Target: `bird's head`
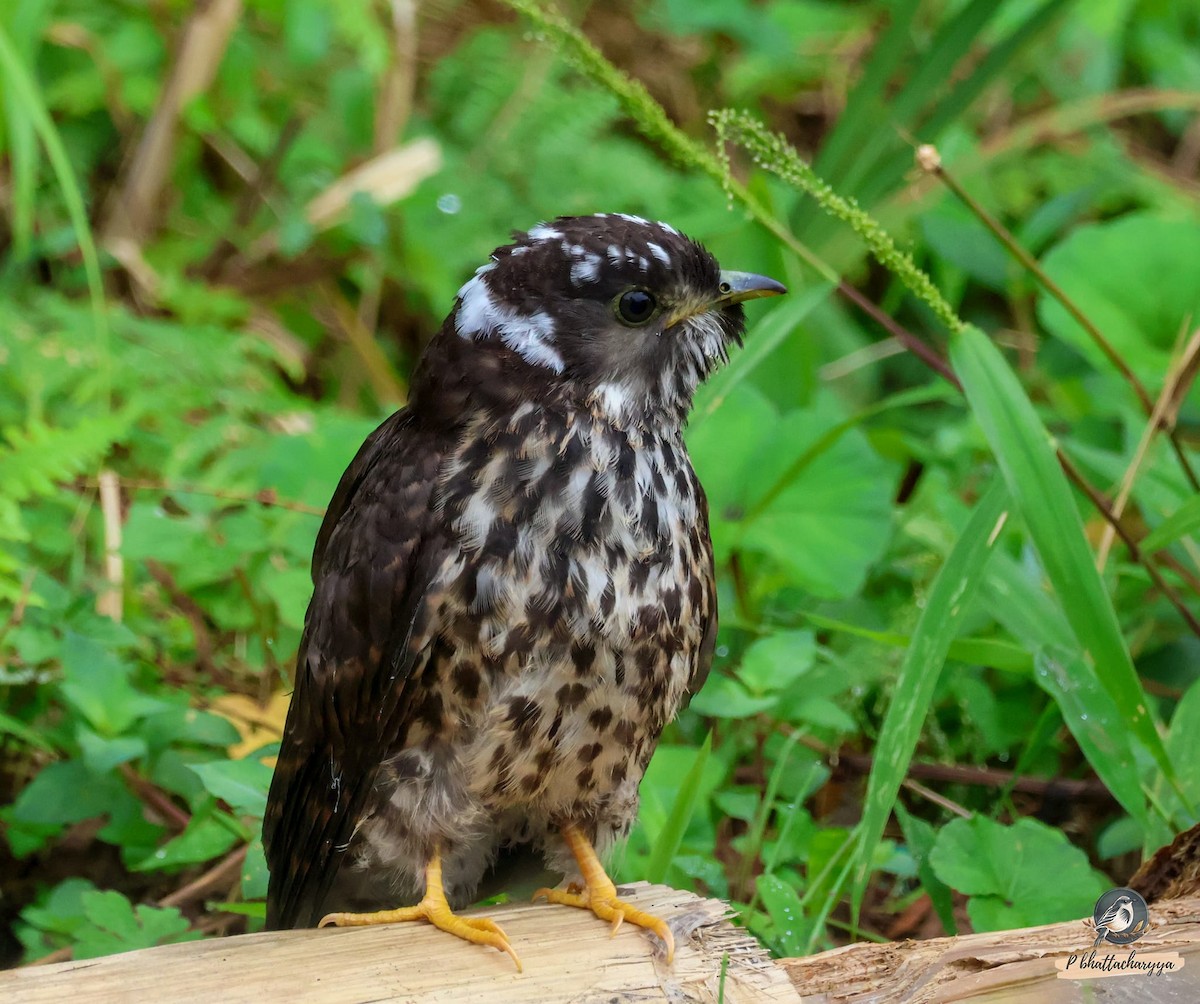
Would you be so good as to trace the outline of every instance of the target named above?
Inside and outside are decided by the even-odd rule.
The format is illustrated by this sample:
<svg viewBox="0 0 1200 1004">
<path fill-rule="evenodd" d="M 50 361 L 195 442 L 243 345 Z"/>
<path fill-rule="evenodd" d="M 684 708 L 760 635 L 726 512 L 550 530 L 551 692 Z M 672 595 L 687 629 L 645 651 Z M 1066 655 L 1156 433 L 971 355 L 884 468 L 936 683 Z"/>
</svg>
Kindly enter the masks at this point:
<svg viewBox="0 0 1200 1004">
<path fill-rule="evenodd" d="M 781 284 L 764 276 L 723 270 L 705 248 L 668 225 L 624 214 L 600 214 L 592 216 L 563 217 L 514 235 L 514 242 L 501 248 L 460 288 L 454 310 L 432 347 L 420 375 L 425 381 L 455 386 L 465 402 L 499 393 L 496 382 L 511 396 L 548 401 L 565 397 L 577 406 L 587 406 L 615 422 L 684 423 L 697 386 L 725 360 L 730 342 L 740 342 L 744 327 L 743 300 L 786 292 Z"/>
</svg>

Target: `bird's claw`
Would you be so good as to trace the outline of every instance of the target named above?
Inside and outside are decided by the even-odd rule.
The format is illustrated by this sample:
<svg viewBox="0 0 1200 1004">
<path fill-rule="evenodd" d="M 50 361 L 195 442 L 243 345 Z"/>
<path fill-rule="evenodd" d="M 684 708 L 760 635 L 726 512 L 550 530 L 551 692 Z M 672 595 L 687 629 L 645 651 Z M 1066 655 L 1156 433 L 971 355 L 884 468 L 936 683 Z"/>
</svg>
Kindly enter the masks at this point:
<svg viewBox="0 0 1200 1004">
<path fill-rule="evenodd" d="M 444 898 L 428 896 L 415 906 L 368 913 L 331 913 L 322 918 L 318 926 L 361 926 L 423 920 L 444 931 L 471 943 L 493 947 L 509 955 L 519 971 L 523 970 L 521 961 L 500 925 L 489 918 L 464 917 L 452 912 Z"/>
<path fill-rule="evenodd" d="M 666 948 L 666 959 L 669 964 L 673 961 L 674 947 L 673 935 L 665 920 L 657 916 L 645 912 L 618 898 L 611 881 L 582 888 L 574 883 L 565 889 L 542 888 L 533 894 L 533 900 L 544 899 L 549 903 L 588 909 L 597 917 L 611 922 L 610 937 L 614 937 L 625 921 L 653 932 L 662 940 Z"/>
</svg>

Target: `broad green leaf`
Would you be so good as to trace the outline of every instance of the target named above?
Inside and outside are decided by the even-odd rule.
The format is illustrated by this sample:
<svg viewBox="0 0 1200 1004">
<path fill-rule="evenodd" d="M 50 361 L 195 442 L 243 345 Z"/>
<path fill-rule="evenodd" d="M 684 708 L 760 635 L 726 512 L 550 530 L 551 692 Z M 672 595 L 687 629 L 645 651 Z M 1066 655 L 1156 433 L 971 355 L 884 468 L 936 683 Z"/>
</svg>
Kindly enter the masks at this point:
<svg viewBox="0 0 1200 1004">
<path fill-rule="evenodd" d="M 198 931 L 188 931 L 189 924 L 177 908 L 155 908 L 140 904 L 135 909 L 126 897 L 115 891 L 86 891 L 81 898 L 88 924 L 75 931 L 74 958 L 81 960 L 158 945 L 199 939 L 203 935 Z"/>
<path fill-rule="evenodd" d="M 62 654 L 63 674 L 62 692 L 74 707 L 84 715 L 100 736 L 113 737 L 126 731 L 137 719 L 166 707 L 166 702 L 141 693 L 128 681 L 133 668 L 126 658 L 92 638 L 68 631 L 65 636 Z"/>
<path fill-rule="evenodd" d="M 816 642 L 814 634 L 809 630 L 775 632 L 752 643 L 743 656 L 737 672 L 738 679 L 756 696 L 774 692 L 790 686 L 806 674 L 813 665 L 816 654 Z"/>
<path fill-rule="evenodd" d="M 225 854 L 238 842 L 238 835 L 210 813 L 193 817 L 184 831 L 133 866 L 133 870 L 142 872 L 176 868 L 180 866 L 206 862 Z"/>
<path fill-rule="evenodd" d="M 1008 827 L 983 817 L 976 816 L 969 820 L 955 819 L 941 830 L 930 853 L 930 862 L 939 880 L 971 897 L 967 910 L 977 931 L 1008 929 L 1062 921 L 1087 916 L 1108 883 L 1090 868 L 1084 852 L 1072 846 L 1062 832 L 1027 817 Z"/>
<path fill-rule="evenodd" d="M 691 701 L 690 708 L 701 715 L 720 718 L 746 718 L 774 707 L 777 702 L 777 695 L 756 696 L 749 693 L 740 682 L 715 671 L 709 678 L 702 689 Z"/>
<path fill-rule="evenodd" d="M 842 417 L 840 406 L 828 395 L 820 396 L 813 406 L 776 418 L 773 406 L 752 386 L 734 388 L 714 418 L 689 438 L 689 448 L 709 496 L 714 550 L 719 563 L 738 550 L 763 554 L 798 586 L 818 595 L 835 598 L 854 594 L 864 581 L 868 567 L 882 555 L 891 532 L 890 471 L 859 429 Z"/>
<path fill-rule="evenodd" d="M 122 764 L 146 755 L 148 748 L 146 742 L 139 736 L 120 736 L 106 739 L 81 724 L 76 731 L 76 738 L 79 743 L 85 765 L 95 774 L 103 774 Z"/>
<path fill-rule="evenodd" d="M 1200 738 L 1200 682 L 1195 682 L 1188 689 L 1178 703 L 1172 716 L 1166 744 L 1174 762 L 1180 765 L 1180 784 L 1194 805 L 1200 804 L 1200 757 L 1197 753 L 1197 743 Z"/>
<path fill-rule="evenodd" d="M 1043 268 L 1098 329 L 1128 366 L 1150 387 L 1161 386 L 1181 333 L 1200 316 L 1200 230 L 1192 220 L 1163 218 L 1143 212 L 1079 227 L 1044 257 Z M 1072 344 L 1100 370 L 1112 371 L 1112 366 L 1096 343 L 1055 298 L 1041 291 L 1037 310 L 1044 325 L 1052 334 Z M 1113 264 L 1120 262 L 1120 282 L 1112 281 Z"/>
<path fill-rule="evenodd" d="M 237 813 L 261 818 L 265 812 L 267 792 L 271 781 L 272 769 L 253 757 L 240 760 L 222 760 L 190 765 L 190 769 L 199 776 L 209 793 L 229 804 Z"/>
</svg>

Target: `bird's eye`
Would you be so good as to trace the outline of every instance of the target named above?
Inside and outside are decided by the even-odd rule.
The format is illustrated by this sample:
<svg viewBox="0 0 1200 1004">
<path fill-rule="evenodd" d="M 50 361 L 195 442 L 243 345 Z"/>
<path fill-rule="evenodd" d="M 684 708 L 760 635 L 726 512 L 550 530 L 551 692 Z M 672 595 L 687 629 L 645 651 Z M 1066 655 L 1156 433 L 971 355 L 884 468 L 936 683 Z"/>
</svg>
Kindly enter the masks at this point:
<svg viewBox="0 0 1200 1004">
<path fill-rule="evenodd" d="M 616 305 L 616 310 L 619 318 L 623 323 L 633 326 L 644 324 L 653 317 L 657 307 L 656 299 L 649 293 L 644 290 L 635 289 L 627 291 L 620 296 Z"/>
</svg>

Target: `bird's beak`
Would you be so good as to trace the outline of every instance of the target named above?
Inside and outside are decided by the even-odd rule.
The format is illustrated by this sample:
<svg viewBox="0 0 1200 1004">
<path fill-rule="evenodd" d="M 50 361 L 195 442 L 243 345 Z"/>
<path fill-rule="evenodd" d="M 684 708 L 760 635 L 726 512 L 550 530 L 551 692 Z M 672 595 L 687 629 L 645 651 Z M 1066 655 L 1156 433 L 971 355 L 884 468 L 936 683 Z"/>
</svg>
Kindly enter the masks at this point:
<svg viewBox="0 0 1200 1004">
<path fill-rule="evenodd" d="M 713 304 L 718 307 L 741 302 L 752 299 L 786 294 L 787 290 L 781 283 L 768 277 L 753 273 L 722 270 L 719 275 L 720 283 L 719 288 L 721 294 Z"/>
<path fill-rule="evenodd" d="M 670 328 L 682 320 L 751 299 L 785 294 L 787 290 L 782 284 L 768 277 L 752 273 L 722 270 L 719 274 L 719 296 L 710 302 L 694 301 L 680 307 L 665 319 L 663 328 Z"/>
</svg>

